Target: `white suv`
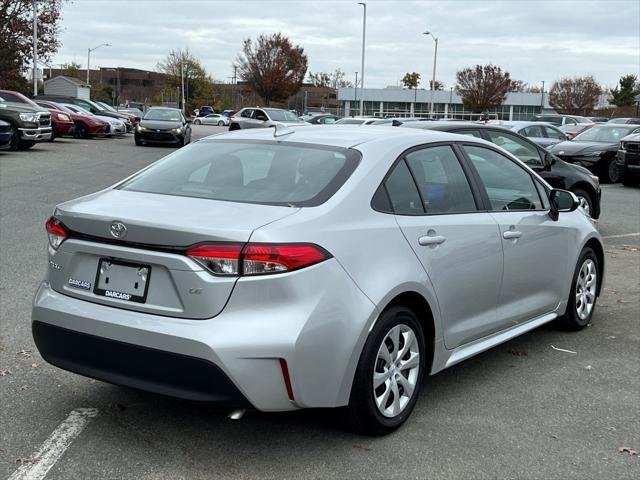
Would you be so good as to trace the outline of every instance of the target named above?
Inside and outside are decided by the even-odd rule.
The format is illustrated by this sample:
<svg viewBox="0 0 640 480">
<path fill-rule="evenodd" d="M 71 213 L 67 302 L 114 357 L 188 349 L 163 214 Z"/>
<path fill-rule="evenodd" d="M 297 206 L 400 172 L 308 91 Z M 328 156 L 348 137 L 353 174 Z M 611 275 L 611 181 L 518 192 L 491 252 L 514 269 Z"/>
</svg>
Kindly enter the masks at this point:
<svg viewBox="0 0 640 480">
<path fill-rule="evenodd" d="M 273 127 L 277 123 L 283 124 L 287 126 L 300 126 L 309 124 L 300 119 L 297 115 L 287 110 L 274 108 L 243 108 L 232 117 L 229 130 L 245 129 L 250 128 L 262 128 Z"/>
</svg>

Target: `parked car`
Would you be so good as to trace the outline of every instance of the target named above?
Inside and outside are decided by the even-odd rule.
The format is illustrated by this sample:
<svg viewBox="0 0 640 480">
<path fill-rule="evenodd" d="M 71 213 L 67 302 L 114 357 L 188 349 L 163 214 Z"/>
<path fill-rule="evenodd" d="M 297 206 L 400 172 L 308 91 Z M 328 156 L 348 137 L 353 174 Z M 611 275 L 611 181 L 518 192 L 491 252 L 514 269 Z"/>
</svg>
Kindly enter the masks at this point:
<svg viewBox="0 0 640 480">
<path fill-rule="evenodd" d="M 212 113 L 214 114 L 209 114 L 205 116 L 194 119 L 193 123 L 197 125 L 207 125 L 228 126 L 230 123 L 230 118 L 221 114 Z"/>
<path fill-rule="evenodd" d="M 73 135 L 76 138 L 84 138 L 86 139 L 98 136 L 104 136 L 110 129 L 109 123 L 100 119 L 94 115 L 89 115 L 77 113 L 73 111 L 61 104 L 46 100 L 37 100 L 36 103 L 42 107 L 49 109 L 49 111 L 57 110 L 69 115 L 74 124 Z"/>
<path fill-rule="evenodd" d="M 608 121 L 608 123 L 613 124 L 627 124 L 640 125 L 640 118 L 613 118 Z"/>
<path fill-rule="evenodd" d="M 595 219 L 600 218 L 600 208 L 601 190 L 598 177 L 593 175 L 585 168 L 565 162 L 529 139 L 516 133 L 491 124 L 486 125 L 468 122 L 437 122 L 414 122 L 401 125 L 406 128 L 415 128 L 468 135 L 486 140 L 501 147 L 530 167 L 553 187 L 570 191 L 578 197 L 581 209 L 588 215 Z"/>
<path fill-rule="evenodd" d="M 490 121 L 489 124 L 496 125 L 506 128 L 528 138 L 533 142 L 542 147 L 547 148 L 559 142 L 568 140 L 567 136 L 558 128 L 549 123 L 541 122 L 513 121 Z"/>
<path fill-rule="evenodd" d="M 589 118 L 581 116 L 575 115 L 546 114 L 545 114 L 540 114 L 534 116 L 530 121 L 539 122 L 544 122 L 549 123 L 556 126 L 560 126 L 569 124 L 590 123 L 594 123 Z"/>
<path fill-rule="evenodd" d="M 131 116 L 125 113 L 113 112 L 106 109 L 102 106 L 90 100 L 67 96 L 53 95 L 48 95 L 39 95 L 34 98 L 37 100 L 49 100 L 61 104 L 74 105 L 101 117 L 109 117 L 123 121 L 128 132 L 132 130 Z"/>
<path fill-rule="evenodd" d="M 121 115 L 123 119 L 128 118 L 130 122 L 133 127 L 140 121 L 141 117 L 131 112 L 124 109 L 117 109 L 112 106 L 107 104 L 108 103 L 96 101 L 95 103 L 104 108 L 106 111 L 119 114 Z M 127 130 L 131 132 L 131 129 Z"/>
<path fill-rule="evenodd" d="M 3 101 L 0 96 L 0 119 L 12 125 L 13 129 L 13 137 L 10 144 L 10 149 L 14 150 L 21 149 L 29 149 L 39 142 L 48 140 L 51 136 L 51 114 L 40 107 L 36 108 L 23 103 Z"/>
<path fill-rule="evenodd" d="M 72 135 L 74 124 L 70 117 L 63 112 L 46 109 L 42 107 L 21 93 L 7 90 L 0 90 L 0 98 L 2 98 L 9 102 L 13 102 L 22 103 L 37 109 L 38 111 L 50 113 L 50 118 L 51 134 L 47 140 L 48 141 L 54 141 L 56 136 Z"/>
<path fill-rule="evenodd" d="M 616 161 L 620 177 L 620 182 L 626 186 L 637 186 L 640 182 L 640 133 L 636 133 L 622 138 L 620 142 L 617 154 Z"/>
<path fill-rule="evenodd" d="M 310 124 L 303 121 L 296 115 L 288 110 L 273 108 L 243 108 L 231 117 L 230 122 L 229 130 L 245 129 L 252 128 L 267 128 L 275 126 L 276 123 L 280 123 L 286 126 L 302 126 Z"/>
<path fill-rule="evenodd" d="M 181 147 L 191 142 L 191 127 L 182 113 L 179 109 L 163 107 L 152 107 L 147 110 L 145 115 L 136 128 L 134 133 L 135 143 L 138 146 L 148 144 L 171 144 Z"/>
<path fill-rule="evenodd" d="M 120 135 L 124 135 L 127 131 L 127 126 L 124 121 L 120 118 L 116 118 L 99 114 L 94 114 L 91 112 L 78 105 L 66 104 L 63 103 L 62 105 L 76 113 L 93 116 L 99 120 L 109 123 L 109 127 L 106 131 L 105 134 L 109 136 Z"/>
<path fill-rule="evenodd" d="M 334 123 L 337 125 L 370 125 L 379 120 L 381 120 L 380 118 L 372 117 L 344 117 Z"/>
<path fill-rule="evenodd" d="M 208 115 L 216 113 L 212 106 L 201 106 L 197 111 L 196 117 L 204 117 Z"/>
<path fill-rule="evenodd" d="M 640 125 L 612 124 L 606 123 L 596 125 L 573 138 L 571 141 L 562 142 L 550 148 L 551 152 L 565 161 L 586 167 L 600 178 L 601 182 L 617 183 L 620 177 L 616 162 L 616 157 L 620 140 L 630 134 L 640 132 Z"/>
<path fill-rule="evenodd" d="M 116 111 L 120 112 L 133 114 L 136 118 L 137 116 L 136 123 L 144 116 L 144 112 L 141 110 L 137 108 L 129 107 L 118 107 Z"/>
<path fill-rule="evenodd" d="M 3 120 L 0 120 L 0 150 L 9 149 L 11 146 L 11 142 L 15 133 L 15 130 L 11 123 L 7 122 Z"/>
<path fill-rule="evenodd" d="M 359 431 L 378 435 L 392 432 L 407 420 L 419 398 L 424 378 L 556 319 L 566 330 L 583 330 L 592 320 L 605 269 L 602 239 L 571 193 L 551 188 L 534 172 L 507 152 L 477 138 L 407 129 L 311 126 L 276 136 L 264 129 L 227 133 L 200 140 L 108 189 L 58 205 L 46 223 L 49 259 L 46 278 L 36 292 L 32 313 L 32 335 L 43 359 L 56 366 L 103 381 L 202 402 L 263 411 L 289 411 L 304 408 L 346 407 L 348 421 Z"/>
<path fill-rule="evenodd" d="M 342 118 L 332 114 L 322 114 L 320 115 L 306 115 L 301 117 L 302 120 L 311 124 L 321 124 L 326 125 L 335 123 Z"/>
<path fill-rule="evenodd" d="M 591 117 L 586 117 L 589 118 L 592 122 L 597 123 L 606 123 L 611 119 L 608 117 L 597 116 L 593 116 Z"/>
<path fill-rule="evenodd" d="M 590 124 L 586 124 L 582 123 L 583 124 L 569 124 L 558 127 L 567 137 L 567 141 L 572 139 L 579 134 L 595 125 L 595 123 Z"/>
</svg>

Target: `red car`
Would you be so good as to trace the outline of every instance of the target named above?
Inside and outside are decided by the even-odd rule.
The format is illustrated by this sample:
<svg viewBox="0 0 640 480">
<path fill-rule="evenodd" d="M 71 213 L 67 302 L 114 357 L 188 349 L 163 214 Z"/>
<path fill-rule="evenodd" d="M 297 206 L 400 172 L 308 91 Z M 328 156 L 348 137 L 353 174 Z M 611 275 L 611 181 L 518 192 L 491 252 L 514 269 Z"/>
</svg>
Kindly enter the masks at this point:
<svg viewBox="0 0 640 480">
<path fill-rule="evenodd" d="M 109 131 L 109 124 L 97 118 L 92 116 L 75 113 L 63 106 L 52 101 L 44 100 L 38 100 L 35 104 L 48 109 L 52 114 L 52 118 L 54 115 L 53 111 L 58 112 L 70 117 L 74 125 L 73 135 L 77 138 L 90 138 L 96 136 L 103 136 Z"/>
<path fill-rule="evenodd" d="M 51 138 L 47 141 L 53 141 L 57 136 L 72 135 L 74 128 L 74 123 L 68 114 L 64 112 L 51 110 L 47 107 L 51 114 L 52 133 Z M 0 95 L 7 101 L 26 104 L 30 106 L 38 108 L 37 104 L 27 97 L 19 92 L 7 90 L 0 90 Z"/>
</svg>

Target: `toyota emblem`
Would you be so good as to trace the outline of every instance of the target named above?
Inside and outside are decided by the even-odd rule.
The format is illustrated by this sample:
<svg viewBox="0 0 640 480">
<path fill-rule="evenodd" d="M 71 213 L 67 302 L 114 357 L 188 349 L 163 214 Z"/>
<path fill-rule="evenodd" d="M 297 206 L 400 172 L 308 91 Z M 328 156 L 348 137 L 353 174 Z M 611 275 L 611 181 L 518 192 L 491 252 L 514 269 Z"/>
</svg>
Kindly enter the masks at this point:
<svg viewBox="0 0 640 480">
<path fill-rule="evenodd" d="M 110 224 L 109 231 L 112 236 L 117 239 L 123 239 L 127 234 L 127 228 L 124 224 L 120 222 L 115 221 Z"/>
</svg>

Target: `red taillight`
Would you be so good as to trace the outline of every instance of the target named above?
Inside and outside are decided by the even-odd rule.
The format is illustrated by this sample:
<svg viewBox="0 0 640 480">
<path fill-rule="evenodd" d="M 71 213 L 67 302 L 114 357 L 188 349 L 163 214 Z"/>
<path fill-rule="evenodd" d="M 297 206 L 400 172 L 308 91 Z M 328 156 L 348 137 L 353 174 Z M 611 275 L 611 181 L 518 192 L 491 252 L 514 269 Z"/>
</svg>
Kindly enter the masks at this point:
<svg viewBox="0 0 640 480">
<path fill-rule="evenodd" d="M 286 360 L 281 357 L 279 360 L 287 393 L 289 400 L 294 401 L 295 399 L 292 387 L 288 366 Z"/>
<path fill-rule="evenodd" d="M 244 246 L 240 244 L 210 244 L 197 246 L 187 250 L 186 255 L 192 258 L 216 275 L 257 275 L 287 272 L 310 266 L 330 258 L 329 254 L 321 248 L 312 244 L 267 244 L 251 243 Z"/>
<path fill-rule="evenodd" d="M 65 239 L 67 235 L 67 233 L 64 227 L 60 221 L 54 217 L 50 217 L 46 222 L 45 226 L 48 236 L 49 243 L 53 249 L 57 249 L 60 245 Z"/>
</svg>

